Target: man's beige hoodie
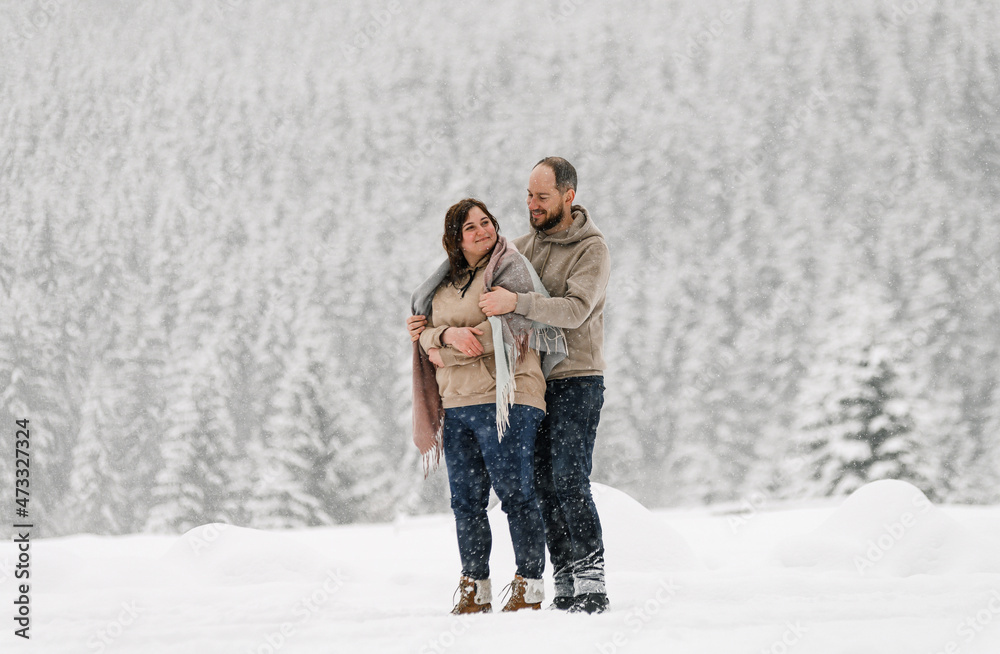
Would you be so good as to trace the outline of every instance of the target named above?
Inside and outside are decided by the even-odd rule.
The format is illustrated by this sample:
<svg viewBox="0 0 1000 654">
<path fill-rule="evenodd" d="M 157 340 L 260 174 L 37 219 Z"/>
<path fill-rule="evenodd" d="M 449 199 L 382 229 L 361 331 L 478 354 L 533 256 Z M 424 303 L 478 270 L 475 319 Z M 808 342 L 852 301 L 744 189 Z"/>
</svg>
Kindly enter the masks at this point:
<svg viewBox="0 0 1000 654">
<path fill-rule="evenodd" d="M 605 362 L 603 356 L 604 324 L 603 312 L 610 271 L 610 254 L 604 237 L 582 206 L 573 205 L 573 224 L 568 229 L 549 235 L 535 230 L 513 241 L 518 250 L 530 260 L 551 297 L 547 298 L 537 293 L 519 293 L 515 312 L 528 318 L 545 324 L 563 328 L 567 339 L 569 355 L 554 368 L 548 379 L 554 379 L 604 374 Z"/>
</svg>

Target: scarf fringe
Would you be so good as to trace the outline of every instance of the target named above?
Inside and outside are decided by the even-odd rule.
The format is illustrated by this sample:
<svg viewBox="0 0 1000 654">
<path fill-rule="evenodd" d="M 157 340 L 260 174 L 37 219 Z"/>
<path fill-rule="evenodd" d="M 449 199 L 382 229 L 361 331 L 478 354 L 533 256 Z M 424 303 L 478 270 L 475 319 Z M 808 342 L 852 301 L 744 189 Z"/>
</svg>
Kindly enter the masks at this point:
<svg viewBox="0 0 1000 654">
<path fill-rule="evenodd" d="M 506 429 L 509 425 L 509 416 L 510 410 L 514 403 L 516 387 L 515 373 L 517 362 L 520 357 L 520 344 L 507 352 L 508 347 L 505 343 L 505 350 L 508 374 L 506 384 L 502 387 L 498 386 L 497 390 L 496 413 L 496 420 L 498 435 L 498 441 L 502 442 Z"/>
<path fill-rule="evenodd" d="M 443 454 L 443 415 L 434 436 L 434 442 L 431 448 L 421 454 L 422 461 L 425 480 L 440 467 L 440 461 Z"/>
<path fill-rule="evenodd" d="M 427 479 L 431 473 L 436 471 L 439 467 L 443 449 L 439 442 L 429 451 L 423 454 L 422 455 L 423 470 L 424 474 L 424 479 Z"/>
<path fill-rule="evenodd" d="M 530 332 L 529 347 L 544 353 L 560 353 L 564 355 L 567 353 L 567 349 L 565 337 L 560 329 L 535 322 Z"/>
</svg>

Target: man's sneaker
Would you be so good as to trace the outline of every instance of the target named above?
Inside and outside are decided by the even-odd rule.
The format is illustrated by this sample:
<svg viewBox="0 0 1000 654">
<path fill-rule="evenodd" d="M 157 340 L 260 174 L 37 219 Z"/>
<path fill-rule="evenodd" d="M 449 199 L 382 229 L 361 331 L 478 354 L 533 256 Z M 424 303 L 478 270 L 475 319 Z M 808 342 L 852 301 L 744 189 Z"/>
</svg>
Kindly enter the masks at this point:
<svg viewBox="0 0 1000 654">
<path fill-rule="evenodd" d="M 557 610 L 564 611 L 569 609 L 574 603 L 576 597 L 569 595 L 562 595 L 554 597 L 552 603 L 547 608 L 547 610 Z"/>
<path fill-rule="evenodd" d="M 508 587 L 510 591 L 510 598 L 501 611 L 506 612 L 517 611 L 523 609 L 539 610 L 544 596 L 544 587 L 541 579 L 526 579 L 516 574 L 514 579 Z"/>
<path fill-rule="evenodd" d="M 488 613 L 492 611 L 491 603 L 492 599 L 491 584 L 490 579 L 476 580 L 464 575 L 460 578 L 459 586 L 454 593 L 460 597 L 451 612 L 453 615 L 484 612 Z"/>
<path fill-rule="evenodd" d="M 572 605 L 566 610 L 570 613 L 587 613 L 589 614 L 602 613 L 608 610 L 609 606 L 609 602 L 606 593 L 585 593 L 576 596 Z"/>
</svg>

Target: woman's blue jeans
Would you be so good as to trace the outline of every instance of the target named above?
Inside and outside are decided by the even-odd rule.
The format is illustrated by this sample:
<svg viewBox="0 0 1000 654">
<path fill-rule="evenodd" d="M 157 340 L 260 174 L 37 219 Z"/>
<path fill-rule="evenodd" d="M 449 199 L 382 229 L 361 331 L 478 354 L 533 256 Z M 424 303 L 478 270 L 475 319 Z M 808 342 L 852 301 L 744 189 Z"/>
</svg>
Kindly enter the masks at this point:
<svg viewBox="0 0 1000 654">
<path fill-rule="evenodd" d="M 451 506 L 455 516 L 462 574 L 475 579 L 488 579 L 490 572 L 489 567 L 492 539 L 487 513 L 491 483 L 507 516 L 518 574 L 525 578 L 540 579 L 544 570 L 545 532 L 534 488 L 534 449 L 537 430 L 544 416 L 543 410 L 525 405 L 513 405 L 510 410 L 510 421 L 502 441 L 498 440 L 495 404 L 484 404 L 445 409 L 443 444 L 451 494 Z"/>
</svg>

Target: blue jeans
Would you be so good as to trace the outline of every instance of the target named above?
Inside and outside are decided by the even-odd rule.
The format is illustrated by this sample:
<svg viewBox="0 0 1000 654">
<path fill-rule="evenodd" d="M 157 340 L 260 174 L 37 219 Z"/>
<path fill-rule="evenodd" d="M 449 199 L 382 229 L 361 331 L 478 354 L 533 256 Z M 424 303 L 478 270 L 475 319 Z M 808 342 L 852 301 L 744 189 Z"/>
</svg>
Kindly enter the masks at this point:
<svg viewBox="0 0 1000 654">
<path fill-rule="evenodd" d="M 603 376 L 585 376 L 548 381 L 546 396 L 547 414 L 538 431 L 535 456 L 536 490 L 545 525 L 546 540 L 554 572 L 556 596 L 605 591 L 603 535 L 600 520 L 591 494 L 590 480 L 597 429 L 604 400 Z"/>
<path fill-rule="evenodd" d="M 544 416 L 543 410 L 525 405 L 513 405 L 510 410 L 510 421 L 502 441 L 498 441 L 495 404 L 484 404 L 446 409 L 443 434 L 443 446 L 451 494 L 451 506 L 455 516 L 462 574 L 477 580 L 490 578 L 489 561 L 492 544 L 492 537 L 487 512 L 491 482 L 507 517 L 518 574 L 525 578 L 540 579 L 544 570 L 545 541 L 543 524 L 534 489 L 534 451 L 537 429 Z"/>
</svg>

